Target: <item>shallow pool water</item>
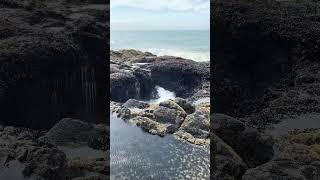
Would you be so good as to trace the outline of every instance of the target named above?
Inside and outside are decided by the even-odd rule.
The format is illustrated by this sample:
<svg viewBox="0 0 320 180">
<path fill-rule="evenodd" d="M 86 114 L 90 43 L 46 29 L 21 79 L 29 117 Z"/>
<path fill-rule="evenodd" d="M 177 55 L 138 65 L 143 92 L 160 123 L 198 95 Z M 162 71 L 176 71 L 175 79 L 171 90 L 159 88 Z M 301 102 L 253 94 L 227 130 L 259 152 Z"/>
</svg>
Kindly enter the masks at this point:
<svg viewBox="0 0 320 180">
<path fill-rule="evenodd" d="M 145 132 L 135 125 L 127 123 L 122 120 L 117 118 L 115 114 L 111 114 L 111 125 L 110 152 L 111 168 L 110 179 L 158 179 L 160 180 L 165 179 L 195 179 L 193 180 L 209 179 L 210 169 L 209 151 L 203 148 L 176 140 L 173 136 L 169 135 L 162 138 Z"/>
<path fill-rule="evenodd" d="M 274 125 L 270 128 L 266 130 L 266 133 L 274 136 L 275 137 L 279 137 L 288 134 L 288 132 L 292 131 L 296 129 L 298 130 L 302 130 L 311 128 L 316 128 L 320 127 L 320 114 L 318 113 L 314 113 L 310 114 L 302 115 L 292 118 L 288 118 L 283 120 L 279 123 Z"/>
</svg>

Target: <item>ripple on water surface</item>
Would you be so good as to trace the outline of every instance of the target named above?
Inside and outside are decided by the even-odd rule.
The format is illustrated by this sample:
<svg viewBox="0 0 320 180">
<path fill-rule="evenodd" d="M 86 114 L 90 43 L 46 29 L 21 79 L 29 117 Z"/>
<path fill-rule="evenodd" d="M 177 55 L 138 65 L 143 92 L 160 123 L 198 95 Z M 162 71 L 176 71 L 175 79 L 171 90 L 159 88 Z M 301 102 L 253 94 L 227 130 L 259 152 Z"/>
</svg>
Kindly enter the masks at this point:
<svg viewBox="0 0 320 180">
<path fill-rule="evenodd" d="M 126 123 L 120 119 L 116 118 L 116 116 L 111 114 L 111 143 L 110 141 L 111 148 L 110 152 L 111 162 L 111 179 L 193 179 L 209 179 L 210 169 L 209 153 L 208 150 L 176 140 L 174 137 L 169 135 L 162 138 L 158 136 L 150 135 L 134 125 Z"/>
</svg>

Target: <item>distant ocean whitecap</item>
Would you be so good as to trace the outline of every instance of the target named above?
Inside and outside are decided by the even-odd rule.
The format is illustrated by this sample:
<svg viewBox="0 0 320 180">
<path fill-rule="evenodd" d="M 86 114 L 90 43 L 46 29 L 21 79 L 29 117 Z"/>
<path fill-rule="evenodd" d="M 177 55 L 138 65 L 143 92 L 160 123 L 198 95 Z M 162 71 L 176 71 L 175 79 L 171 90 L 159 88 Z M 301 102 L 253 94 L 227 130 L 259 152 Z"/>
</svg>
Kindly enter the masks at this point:
<svg viewBox="0 0 320 180">
<path fill-rule="evenodd" d="M 184 50 L 168 49 L 163 49 L 152 48 L 148 49 L 139 49 L 144 52 L 149 52 L 154 54 L 158 56 L 166 56 L 164 55 L 180 57 L 187 59 L 191 59 L 192 60 L 201 62 L 206 61 L 210 61 L 210 52 L 201 52 Z"/>
<path fill-rule="evenodd" d="M 174 31 L 111 31 L 111 50 L 132 49 L 139 50 L 145 52 L 149 52 L 159 56 L 164 56 L 164 55 L 181 57 L 183 58 L 201 62 L 206 61 L 210 61 L 210 32 L 202 30 L 178 30 Z"/>
</svg>

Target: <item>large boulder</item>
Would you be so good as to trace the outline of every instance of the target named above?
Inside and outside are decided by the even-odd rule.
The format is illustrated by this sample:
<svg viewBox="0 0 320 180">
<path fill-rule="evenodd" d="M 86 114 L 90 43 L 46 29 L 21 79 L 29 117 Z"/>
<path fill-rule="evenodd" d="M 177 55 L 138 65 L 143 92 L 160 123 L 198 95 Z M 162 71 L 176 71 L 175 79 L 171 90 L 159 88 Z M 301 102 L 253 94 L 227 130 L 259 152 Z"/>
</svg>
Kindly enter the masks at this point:
<svg viewBox="0 0 320 180">
<path fill-rule="evenodd" d="M 94 126 L 91 124 L 84 122 L 83 121 L 69 118 L 65 118 L 60 121 L 47 132 L 44 137 L 40 138 L 43 139 L 49 140 L 50 143 L 53 143 L 57 145 L 62 145 L 70 143 L 79 143 L 79 144 L 83 143 L 87 143 L 89 140 L 94 134 Z"/>
<path fill-rule="evenodd" d="M 210 150 L 212 150 L 211 157 L 213 160 L 213 179 L 225 179 L 236 180 L 240 178 L 243 174 L 247 168 L 247 166 L 239 155 L 228 145 L 222 140 L 218 137 L 215 134 L 211 133 L 211 139 L 213 140 L 211 145 L 214 147 Z"/>
<path fill-rule="evenodd" d="M 213 128 L 213 132 L 234 149 L 243 159 L 249 167 L 254 167 L 258 165 L 262 164 L 268 161 L 272 158 L 274 154 L 273 145 L 273 141 L 270 136 L 265 136 L 259 132 L 255 129 L 247 127 L 240 121 L 232 117 L 222 114 L 212 114 Z"/>
<path fill-rule="evenodd" d="M 209 136 L 210 126 L 210 122 L 209 115 L 204 113 L 200 111 L 197 111 L 187 116 L 181 126 L 180 129 L 181 130 L 191 133 L 193 136 L 205 138 Z"/>
<path fill-rule="evenodd" d="M 275 158 L 268 162 L 257 167 L 247 170 L 243 177 L 242 176 L 242 180 L 261 180 L 276 179 L 280 177 L 285 180 L 297 179 L 317 179 L 320 174 L 320 157 L 319 153 L 312 148 L 302 144 L 289 144 L 285 143 L 284 146 L 280 146 L 279 151 Z"/>
<path fill-rule="evenodd" d="M 154 117 L 155 121 L 162 123 L 167 123 L 175 125 L 178 128 L 184 120 L 187 115 L 185 111 L 177 104 L 173 101 L 171 100 L 167 100 L 169 101 L 162 102 L 158 105 L 160 106 L 154 110 Z"/>
<path fill-rule="evenodd" d="M 133 99 L 129 99 L 129 100 L 125 102 L 122 106 L 128 108 L 133 108 L 144 109 L 150 106 L 149 105 L 149 104 L 145 102 L 140 101 Z"/>
</svg>

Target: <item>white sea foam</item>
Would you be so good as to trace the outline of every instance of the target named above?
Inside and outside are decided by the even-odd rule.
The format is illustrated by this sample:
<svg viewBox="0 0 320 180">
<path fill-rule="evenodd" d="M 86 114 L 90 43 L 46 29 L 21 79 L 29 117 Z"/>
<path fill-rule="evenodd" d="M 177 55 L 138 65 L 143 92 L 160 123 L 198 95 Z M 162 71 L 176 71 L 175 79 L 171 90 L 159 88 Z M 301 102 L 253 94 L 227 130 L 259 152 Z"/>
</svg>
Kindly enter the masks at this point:
<svg viewBox="0 0 320 180">
<path fill-rule="evenodd" d="M 159 86 L 156 86 L 156 88 L 159 98 L 150 100 L 149 99 L 148 103 L 153 104 L 157 104 L 164 101 L 171 99 L 175 99 L 176 96 L 174 92 L 169 91 Z"/>
<path fill-rule="evenodd" d="M 180 57 L 182 58 L 189 59 L 196 61 L 202 62 L 206 61 L 210 61 L 210 52 L 200 52 L 184 50 L 172 49 L 164 49 L 151 48 L 147 49 L 142 49 L 142 51 L 145 51 L 150 52 L 156 55 L 161 56 L 166 56 L 164 55 Z"/>
</svg>

